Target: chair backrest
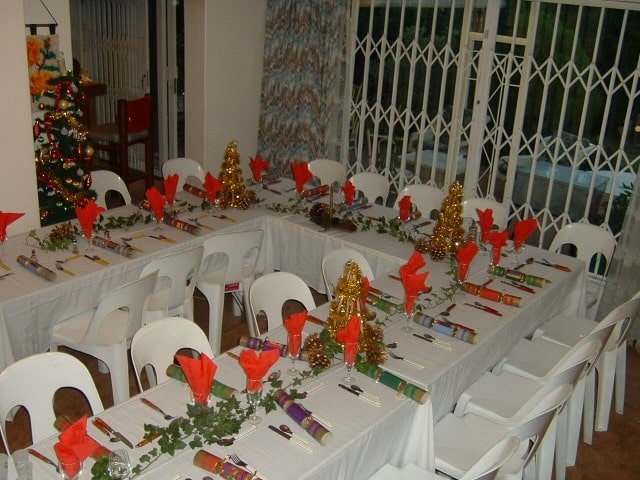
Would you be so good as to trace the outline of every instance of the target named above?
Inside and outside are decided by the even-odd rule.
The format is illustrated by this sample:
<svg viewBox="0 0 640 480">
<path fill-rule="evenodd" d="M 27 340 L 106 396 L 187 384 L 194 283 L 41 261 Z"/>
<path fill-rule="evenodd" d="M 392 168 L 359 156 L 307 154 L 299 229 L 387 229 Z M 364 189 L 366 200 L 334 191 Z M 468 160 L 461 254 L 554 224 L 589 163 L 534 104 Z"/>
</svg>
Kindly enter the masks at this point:
<svg viewBox="0 0 640 480">
<path fill-rule="evenodd" d="M 148 365 L 152 367 L 155 373 L 154 379 L 159 383 L 169 378 L 166 373 L 168 367 L 174 363 L 174 357 L 177 351 L 183 349 L 191 349 L 198 353 L 204 353 L 212 359 L 214 355 L 206 334 L 195 322 L 179 317 L 168 317 L 151 322 L 137 331 L 131 342 L 131 356 L 139 391 L 144 391 L 141 379 L 142 370 Z M 150 387 L 154 383 L 150 377 Z"/>
<path fill-rule="evenodd" d="M 360 268 L 363 277 L 367 277 L 369 280 L 373 280 L 374 275 L 370 266 L 365 257 L 358 251 L 348 248 L 344 248 L 331 251 L 323 257 L 321 265 L 326 294 L 330 302 L 334 299 L 335 288 L 339 280 L 344 273 L 345 265 L 350 260 L 356 263 Z"/>
<path fill-rule="evenodd" d="M 135 134 L 150 130 L 152 126 L 152 105 L 150 95 L 146 95 L 138 99 L 128 100 L 118 99 L 118 112 L 116 117 L 116 121 L 119 125 L 123 122 L 126 126 L 126 130 L 128 134 Z"/>
<path fill-rule="evenodd" d="M 503 466 L 515 453 L 520 445 L 520 441 L 517 437 L 511 436 L 506 436 L 501 439 L 480 458 L 476 462 L 471 468 L 460 477 L 460 480 L 488 480 L 494 478 L 499 468 Z"/>
<path fill-rule="evenodd" d="M 317 159 L 310 161 L 308 165 L 309 169 L 314 176 L 320 179 L 321 184 L 326 185 L 332 185 L 336 183 L 341 186 L 344 185 L 346 177 L 346 170 L 345 165 L 335 160 L 325 159 Z"/>
<path fill-rule="evenodd" d="M 131 205 L 131 195 L 123 179 L 117 173 L 107 170 L 96 170 L 90 173 L 92 181 L 91 188 L 96 192 L 97 196 L 95 202 L 100 206 L 107 209 L 106 198 L 107 191 L 116 191 L 121 195 L 125 205 Z"/>
<path fill-rule="evenodd" d="M 125 342 L 129 342 L 137 330 L 141 327 L 143 319 L 158 279 L 158 271 L 154 270 L 127 284 L 118 287 L 101 300 L 90 322 L 82 342 L 89 345 L 113 345 Z M 127 324 L 116 324 L 110 321 L 110 314 L 116 310 L 125 310 L 129 313 Z M 108 328 L 104 327 L 108 322 Z"/>
<path fill-rule="evenodd" d="M 185 183 L 189 183 L 188 180 L 190 176 L 198 180 L 200 184 L 203 184 L 205 179 L 205 175 L 203 167 L 196 161 L 189 158 L 181 157 L 167 160 L 162 164 L 162 174 L 164 179 L 173 174 L 178 174 L 179 178 L 177 186 L 177 191 L 182 191 Z"/>
<path fill-rule="evenodd" d="M 263 311 L 267 318 L 268 331 L 283 324 L 283 317 L 282 310 L 285 303 L 290 300 L 294 300 L 302 304 L 307 311 L 313 310 L 316 306 L 313 296 L 309 288 L 299 276 L 288 272 L 274 272 L 259 277 L 254 281 L 249 290 L 249 301 L 251 318 L 255 325 L 255 330 L 259 332 L 256 316 Z"/>
<path fill-rule="evenodd" d="M 23 406 L 29 413 L 31 426 L 32 442 L 35 443 L 57 433 L 54 424 L 56 414 L 53 409 L 54 394 L 60 389 L 66 387 L 76 389 L 83 393 L 87 400 L 92 413 L 96 415 L 105 410 L 92 377 L 83 363 L 75 357 L 63 352 L 48 352 L 31 356 L 18 361 L 6 367 L 0 374 L 0 431 L 6 452 L 10 453 L 5 422 L 8 416 L 16 406 Z"/>
<path fill-rule="evenodd" d="M 376 202 L 378 198 L 381 198 L 383 206 L 386 203 L 389 191 L 390 184 L 387 178 L 380 174 L 369 172 L 361 172 L 354 175 L 350 179 L 351 183 L 355 186 L 356 190 L 362 192 L 369 202 L 374 203 Z"/>
<path fill-rule="evenodd" d="M 612 332 L 605 343 L 604 350 L 611 350 L 616 349 L 622 342 L 626 341 L 630 327 L 640 312 L 640 297 L 637 296 L 615 308 L 600 321 L 594 329 L 595 332 L 606 329 L 612 324 Z"/>
<path fill-rule="evenodd" d="M 432 213 L 434 210 L 439 211 L 442 205 L 443 200 L 446 198 L 446 193 L 437 187 L 421 184 L 407 185 L 399 194 L 394 205 L 394 209 L 399 209 L 399 203 L 404 196 L 410 196 L 412 202 L 421 213 L 423 218 L 431 218 Z"/>
<path fill-rule="evenodd" d="M 462 206 L 462 218 L 470 218 L 477 222 L 479 220 L 476 209 L 478 209 L 483 211 L 489 208 L 493 210 L 494 225 L 498 227 L 501 231 L 507 228 L 508 222 L 508 210 L 500 203 L 494 200 L 483 198 L 471 198 L 463 201 Z"/>
<path fill-rule="evenodd" d="M 570 244 L 576 246 L 576 257 L 586 262 L 589 269 L 594 255 L 599 254 L 603 257 L 606 262 L 604 273 L 606 276 L 616 244 L 615 237 L 610 232 L 594 225 L 582 223 L 571 223 L 562 227 L 555 236 L 549 248 L 550 251 L 558 251 L 563 245 Z M 599 262 L 595 271 L 598 271 Z"/>
<path fill-rule="evenodd" d="M 202 245 L 191 249 L 171 254 L 154 259 L 143 268 L 141 275 L 145 275 L 150 272 L 158 270 L 158 286 L 156 289 L 156 295 L 161 295 L 166 298 L 166 306 L 168 314 L 172 314 L 172 311 L 180 308 L 191 301 L 199 271 L 204 248 Z M 167 279 L 170 284 L 167 288 Z"/>
</svg>

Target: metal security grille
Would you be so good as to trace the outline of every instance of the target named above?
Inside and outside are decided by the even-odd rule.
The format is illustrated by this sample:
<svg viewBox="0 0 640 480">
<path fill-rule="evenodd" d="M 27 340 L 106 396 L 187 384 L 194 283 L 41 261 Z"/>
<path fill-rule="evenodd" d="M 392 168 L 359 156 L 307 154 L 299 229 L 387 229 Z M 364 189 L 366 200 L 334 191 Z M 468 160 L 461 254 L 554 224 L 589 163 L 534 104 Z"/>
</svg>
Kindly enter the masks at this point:
<svg viewBox="0 0 640 480">
<path fill-rule="evenodd" d="M 97 122 L 102 123 L 114 121 L 118 98 L 132 99 L 139 98 L 149 91 L 149 51 L 147 17 L 147 0 L 83 0 L 80 7 L 82 26 L 81 52 L 75 52 L 84 70 L 94 80 L 107 85 L 107 95 L 97 98 Z M 144 171 L 144 146 L 137 145 L 129 150 L 130 167 Z"/>
<path fill-rule="evenodd" d="M 619 233 L 640 160 L 640 135 L 633 130 L 640 122 L 638 83 L 640 55 L 640 2 L 595 1 L 535 2 L 520 0 L 457 1 L 421 0 L 362 0 L 352 9 L 351 71 L 347 78 L 354 95 L 344 121 L 350 125 L 342 156 L 351 173 L 362 170 L 377 171 L 388 176 L 396 192 L 406 183 L 426 183 L 446 188 L 455 178 L 464 183 L 467 197 L 480 196 L 494 198 L 509 208 L 511 221 L 536 216 L 541 226 L 540 245 L 547 246 L 559 228 L 567 222 L 590 222 Z"/>
</svg>

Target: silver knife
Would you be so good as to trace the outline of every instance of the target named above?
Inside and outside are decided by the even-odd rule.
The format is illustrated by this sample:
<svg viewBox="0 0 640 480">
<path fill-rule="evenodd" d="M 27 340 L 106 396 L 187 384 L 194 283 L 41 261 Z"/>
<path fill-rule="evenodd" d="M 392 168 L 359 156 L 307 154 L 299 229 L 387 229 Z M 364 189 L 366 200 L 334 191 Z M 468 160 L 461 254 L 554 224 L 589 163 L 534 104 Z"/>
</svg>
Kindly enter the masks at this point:
<svg viewBox="0 0 640 480">
<path fill-rule="evenodd" d="M 106 432 L 116 438 L 122 442 L 128 447 L 132 449 L 134 448 L 132 443 L 120 432 L 116 431 L 103 420 L 100 418 L 95 418 L 93 421 L 94 425 L 101 430 Z"/>
<path fill-rule="evenodd" d="M 288 440 L 292 443 L 301 448 L 309 453 L 313 453 L 313 450 L 309 447 L 295 438 L 281 430 L 273 425 L 269 425 L 269 427 L 268 428 L 282 436 Z"/>
</svg>

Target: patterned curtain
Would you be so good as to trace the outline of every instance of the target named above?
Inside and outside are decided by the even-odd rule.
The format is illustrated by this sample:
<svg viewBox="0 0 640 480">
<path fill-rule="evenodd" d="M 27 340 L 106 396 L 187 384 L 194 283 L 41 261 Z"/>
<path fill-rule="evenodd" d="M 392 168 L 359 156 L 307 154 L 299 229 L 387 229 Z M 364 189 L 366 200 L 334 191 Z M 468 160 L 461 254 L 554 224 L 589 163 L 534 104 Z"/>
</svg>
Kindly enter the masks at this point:
<svg viewBox="0 0 640 480">
<path fill-rule="evenodd" d="M 344 35 L 347 16 L 347 0 L 268 0 L 267 11 L 263 79 L 258 147 L 259 153 L 283 174 L 290 174 L 290 161 L 307 161 L 317 158 L 334 158 L 337 154 L 337 126 L 344 44 Z"/>
</svg>

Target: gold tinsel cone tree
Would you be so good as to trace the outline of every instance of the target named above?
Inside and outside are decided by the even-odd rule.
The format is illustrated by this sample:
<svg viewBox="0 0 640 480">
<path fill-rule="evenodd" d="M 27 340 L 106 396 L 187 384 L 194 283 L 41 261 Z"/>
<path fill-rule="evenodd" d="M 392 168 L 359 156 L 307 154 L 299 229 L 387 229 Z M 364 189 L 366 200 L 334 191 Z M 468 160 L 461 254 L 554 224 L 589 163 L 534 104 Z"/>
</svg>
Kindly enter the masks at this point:
<svg viewBox="0 0 640 480">
<path fill-rule="evenodd" d="M 223 209 L 230 207 L 242 209 L 247 209 L 256 201 L 256 193 L 246 188 L 239 163 L 241 158 L 237 152 L 237 141 L 230 141 L 225 150 L 224 158 L 218 180 L 223 184 L 223 190 L 219 193 L 217 202 L 219 207 Z"/>
<path fill-rule="evenodd" d="M 463 188 L 460 183 L 455 182 L 449 186 L 449 195 L 444 199 L 438 216 L 438 220 L 428 243 L 427 250 L 433 260 L 440 260 L 444 258 L 447 253 L 455 253 L 460 246 L 464 237 L 465 233 L 463 226 L 462 210 L 463 192 Z"/>
</svg>

